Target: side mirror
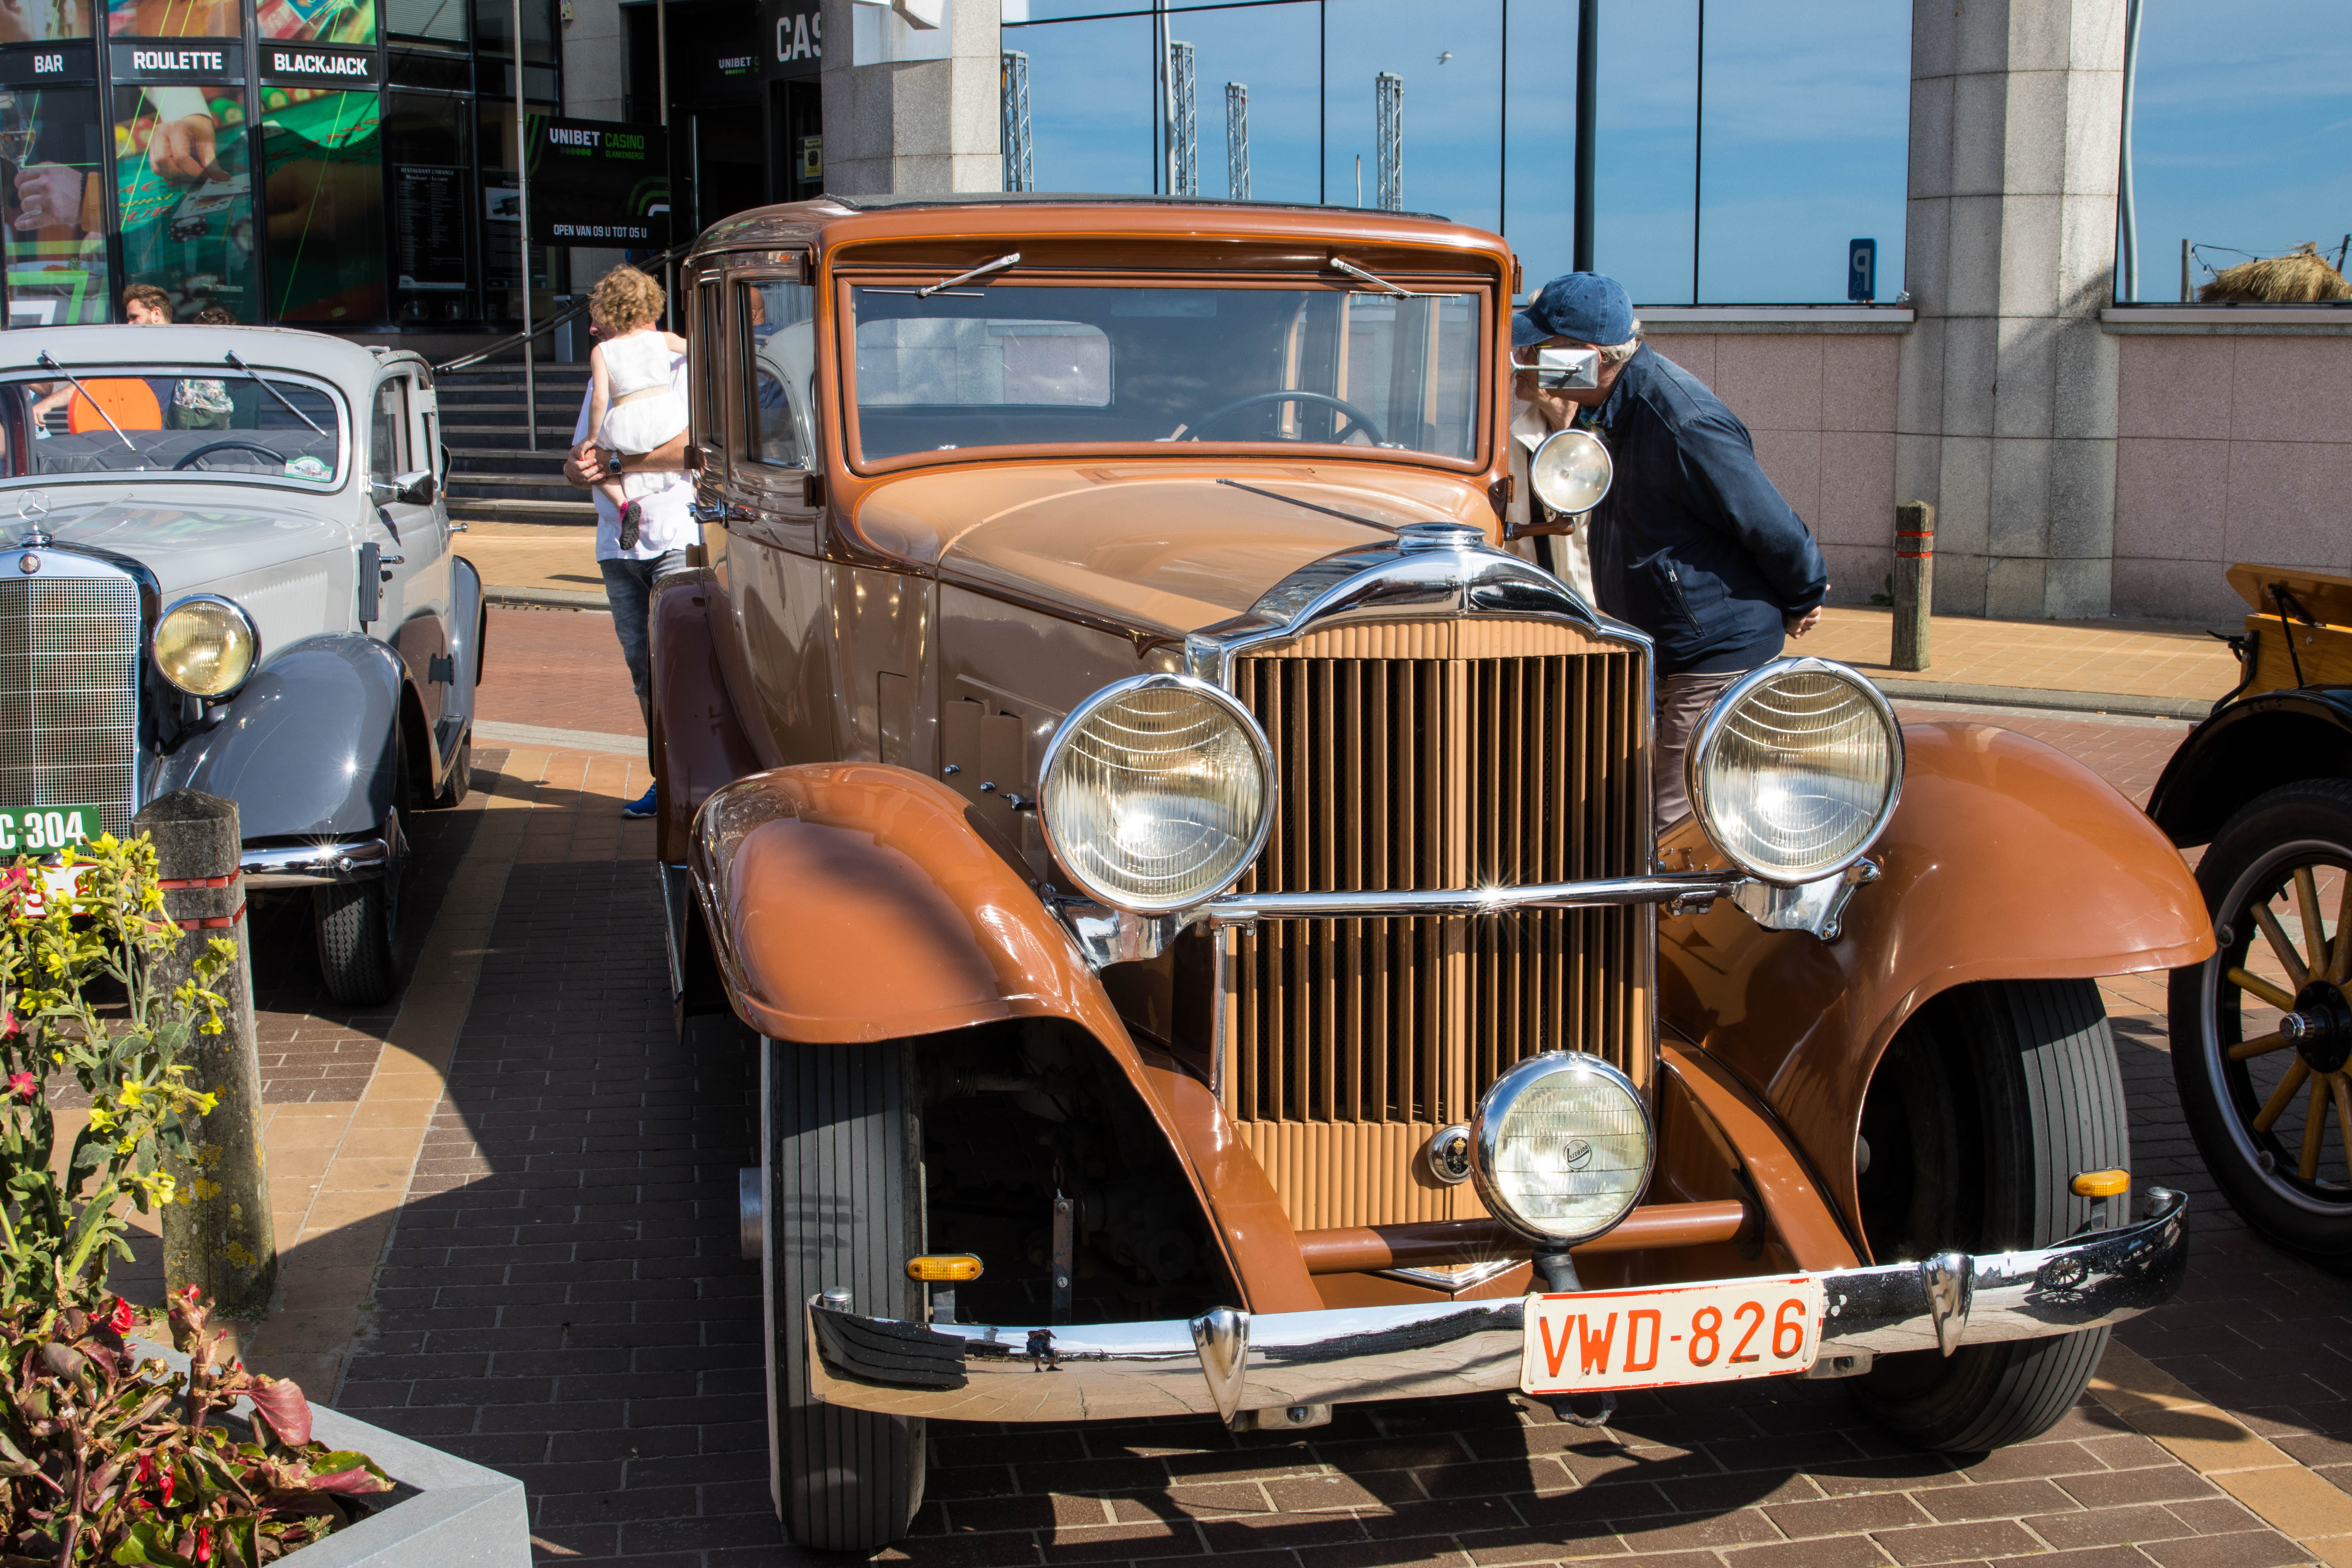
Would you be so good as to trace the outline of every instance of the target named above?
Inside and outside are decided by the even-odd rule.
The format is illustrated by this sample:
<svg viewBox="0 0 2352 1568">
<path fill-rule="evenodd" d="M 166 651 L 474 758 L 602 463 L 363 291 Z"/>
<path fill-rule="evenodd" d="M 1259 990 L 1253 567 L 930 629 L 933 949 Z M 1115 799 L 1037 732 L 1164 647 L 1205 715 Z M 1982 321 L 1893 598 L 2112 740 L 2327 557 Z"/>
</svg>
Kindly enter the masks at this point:
<svg viewBox="0 0 2352 1568">
<path fill-rule="evenodd" d="M 390 480 L 372 479 L 370 482 L 373 490 L 402 504 L 414 505 L 432 505 L 438 494 L 438 486 L 431 470 L 418 470 L 396 475 Z"/>
</svg>

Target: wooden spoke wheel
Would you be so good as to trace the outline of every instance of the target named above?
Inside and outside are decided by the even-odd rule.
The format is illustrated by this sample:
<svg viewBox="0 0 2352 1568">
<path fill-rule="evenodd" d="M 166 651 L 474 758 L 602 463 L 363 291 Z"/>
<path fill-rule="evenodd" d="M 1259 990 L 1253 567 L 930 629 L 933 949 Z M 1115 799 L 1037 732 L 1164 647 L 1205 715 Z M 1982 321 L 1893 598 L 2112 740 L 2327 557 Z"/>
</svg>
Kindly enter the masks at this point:
<svg viewBox="0 0 2352 1568">
<path fill-rule="evenodd" d="M 2171 1053 L 2186 1119 L 2222 1192 L 2251 1225 L 2277 1242 L 2307 1253 L 2352 1260 L 2352 784 L 2328 779 L 2284 786 L 2254 800 L 2227 823 L 2201 860 L 2198 876 L 2214 919 L 2218 950 L 2214 959 L 2174 972 L 2171 987 Z"/>
</svg>

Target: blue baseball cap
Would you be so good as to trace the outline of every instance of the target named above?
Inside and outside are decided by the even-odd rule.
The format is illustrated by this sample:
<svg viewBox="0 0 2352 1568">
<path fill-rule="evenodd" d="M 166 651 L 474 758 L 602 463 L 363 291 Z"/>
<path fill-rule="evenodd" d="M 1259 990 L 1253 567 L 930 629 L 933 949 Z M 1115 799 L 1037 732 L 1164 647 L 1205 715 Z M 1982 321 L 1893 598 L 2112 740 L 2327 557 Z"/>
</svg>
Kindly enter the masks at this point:
<svg viewBox="0 0 2352 1568">
<path fill-rule="evenodd" d="M 1623 342 L 1633 337 L 1634 319 L 1629 295 L 1614 279 L 1596 272 L 1578 272 L 1560 276 L 1547 283 L 1524 310 L 1513 316 L 1512 346 L 1528 347 L 1559 336 L 1605 347 Z"/>
</svg>

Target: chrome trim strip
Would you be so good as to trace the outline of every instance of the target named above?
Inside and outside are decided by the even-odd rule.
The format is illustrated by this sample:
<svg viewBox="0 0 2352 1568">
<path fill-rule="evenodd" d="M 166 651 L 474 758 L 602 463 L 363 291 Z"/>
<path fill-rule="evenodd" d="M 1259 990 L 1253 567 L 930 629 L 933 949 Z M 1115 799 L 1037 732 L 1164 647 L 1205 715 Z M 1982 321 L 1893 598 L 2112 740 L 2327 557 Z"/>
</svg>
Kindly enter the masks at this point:
<svg viewBox="0 0 2352 1568">
<path fill-rule="evenodd" d="M 381 879 L 394 857 L 386 836 L 381 833 L 310 844 L 249 847 L 242 851 L 241 865 L 248 888 L 264 889 L 314 886 Z"/>
<path fill-rule="evenodd" d="M 1624 905 L 1700 904 L 1730 896 L 1748 879 L 1738 871 L 1719 870 L 1486 889 L 1227 894 L 1181 916 L 1186 921 L 1217 927 L 1249 924 L 1262 920 L 1349 919 L 1403 915 L 1490 915 L 1523 910 L 1562 910 Z"/>
<path fill-rule="evenodd" d="M 1220 1308 L 1198 1320 L 1047 1328 L 938 1324 L 867 1318 L 808 1303 L 810 1391 L 822 1403 L 903 1415 L 985 1421 L 1067 1422 L 1233 1412 L 1517 1389 L 1523 1351 L 1524 1299 L 1251 1315 Z M 2133 1318 L 2170 1298 L 2187 1268 L 2186 1195 L 2150 1186 L 2146 1220 L 2033 1251 L 1936 1258 L 1817 1273 L 1827 1305 L 1820 1356 L 1903 1353 L 2074 1332 Z M 1214 1345 L 1221 1360 L 1213 1377 L 1201 1346 Z"/>
</svg>

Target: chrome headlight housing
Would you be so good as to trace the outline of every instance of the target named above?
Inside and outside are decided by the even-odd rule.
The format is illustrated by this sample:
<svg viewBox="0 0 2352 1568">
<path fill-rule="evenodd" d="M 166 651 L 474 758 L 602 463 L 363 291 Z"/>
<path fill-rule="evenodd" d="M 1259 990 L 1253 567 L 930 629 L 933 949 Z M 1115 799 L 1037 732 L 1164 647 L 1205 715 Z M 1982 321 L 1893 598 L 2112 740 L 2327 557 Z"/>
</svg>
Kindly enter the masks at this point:
<svg viewBox="0 0 2352 1568">
<path fill-rule="evenodd" d="M 150 652 L 160 673 L 178 690 L 209 702 L 232 697 L 246 682 L 257 662 L 261 646 L 257 631 L 249 615 L 231 600 L 205 593 L 177 601 L 158 620 L 150 640 Z"/>
<path fill-rule="evenodd" d="M 1765 664 L 1728 687 L 1707 714 L 1687 752 L 1688 790 L 1697 818 L 1711 842 L 1741 870 L 1769 883 L 1793 887 L 1832 875 L 1857 861 L 1881 834 L 1900 796 L 1905 763 L 1903 733 L 1885 697 L 1867 679 L 1845 666 L 1817 658 L 1793 658 Z"/>
<path fill-rule="evenodd" d="M 1164 914 L 1193 907 L 1230 887 L 1259 855 L 1271 825 L 1276 786 L 1270 747 L 1247 709 L 1223 689 L 1191 676 L 1156 673 L 1123 680 L 1097 692 L 1071 712 L 1048 742 L 1041 770 L 1039 809 L 1046 842 L 1060 866 L 1087 896 L 1106 905 L 1143 914 Z"/>
<path fill-rule="evenodd" d="M 1491 1213 L 1539 1244 L 1562 1246 L 1589 1240 L 1612 1229 L 1629 1214 L 1648 1184 L 1654 1155 L 1654 1130 L 1640 1092 L 1623 1072 L 1598 1057 L 1576 1052 L 1548 1052 L 1528 1058 L 1505 1074 L 1482 1099 L 1471 1128 L 1472 1172 L 1480 1196 Z"/>
<path fill-rule="evenodd" d="M 1613 462 L 1601 441 L 1589 431 L 1571 427 L 1556 431 L 1536 447 L 1529 461 L 1530 488 L 1554 512 L 1577 516 L 1591 511 L 1607 495 L 1613 479 Z"/>
</svg>

